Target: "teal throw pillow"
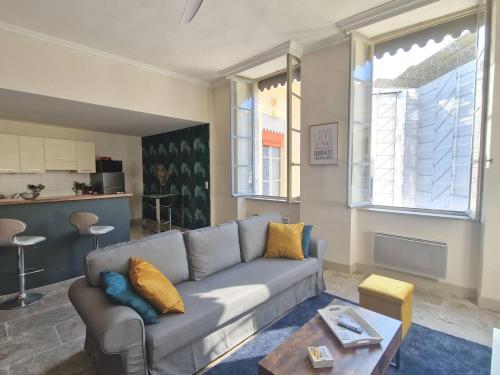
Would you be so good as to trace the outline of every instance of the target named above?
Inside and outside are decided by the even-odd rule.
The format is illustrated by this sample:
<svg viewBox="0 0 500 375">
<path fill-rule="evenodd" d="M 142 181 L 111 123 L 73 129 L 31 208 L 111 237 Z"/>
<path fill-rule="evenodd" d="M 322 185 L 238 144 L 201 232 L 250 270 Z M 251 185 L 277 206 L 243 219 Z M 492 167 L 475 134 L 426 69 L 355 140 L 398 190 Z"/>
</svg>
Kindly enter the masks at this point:
<svg viewBox="0 0 500 375">
<path fill-rule="evenodd" d="M 302 247 L 303 253 L 305 258 L 309 257 L 309 250 L 310 242 L 312 234 L 313 225 L 304 225 L 302 236 Z"/>
<path fill-rule="evenodd" d="M 111 301 L 117 304 L 128 306 L 135 310 L 142 318 L 145 324 L 153 324 L 158 322 L 158 314 L 154 308 L 134 291 L 126 277 L 116 272 L 101 272 L 101 277 L 105 293 Z"/>
</svg>

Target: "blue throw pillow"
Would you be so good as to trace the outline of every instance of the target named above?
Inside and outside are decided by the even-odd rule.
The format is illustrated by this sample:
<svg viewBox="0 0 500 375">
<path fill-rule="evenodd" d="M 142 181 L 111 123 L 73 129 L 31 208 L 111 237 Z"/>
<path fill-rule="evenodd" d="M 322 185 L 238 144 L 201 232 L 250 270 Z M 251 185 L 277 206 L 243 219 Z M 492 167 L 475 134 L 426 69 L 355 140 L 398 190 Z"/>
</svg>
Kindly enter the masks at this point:
<svg viewBox="0 0 500 375">
<path fill-rule="evenodd" d="M 309 249 L 311 237 L 312 233 L 313 225 L 304 225 L 302 237 L 302 247 L 303 253 L 305 258 L 309 257 Z"/>
<path fill-rule="evenodd" d="M 134 291 L 126 277 L 116 272 L 101 272 L 101 277 L 105 293 L 109 298 L 114 303 L 131 307 L 141 316 L 145 324 L 153 324 L 158 322 L 158 315 L 155 309 Z"/>
</svg>

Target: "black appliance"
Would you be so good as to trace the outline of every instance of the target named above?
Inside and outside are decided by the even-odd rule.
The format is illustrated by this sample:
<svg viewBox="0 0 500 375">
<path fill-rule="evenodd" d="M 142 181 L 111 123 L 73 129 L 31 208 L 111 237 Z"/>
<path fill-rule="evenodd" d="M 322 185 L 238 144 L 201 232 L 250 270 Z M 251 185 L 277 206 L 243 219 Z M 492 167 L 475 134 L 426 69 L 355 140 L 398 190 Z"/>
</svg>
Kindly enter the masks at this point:
<svg viewBox="0 0 500 375">
<path fill-rule="evenodd" d="M 125 193 L 125 189 L 124 172 L 107 172 L 105 173 L 92 173 L 90 176 L 91 184 L 97 193 L 102 194 L 110 194 Z"/>
<path fill-rule="evenodd" d="M 98 173 L 115 172 L 122 172 L 123 170 L 122 165 L 122 161 L 120 160 L 96 160 L 96 172 Z"/>
</svg>

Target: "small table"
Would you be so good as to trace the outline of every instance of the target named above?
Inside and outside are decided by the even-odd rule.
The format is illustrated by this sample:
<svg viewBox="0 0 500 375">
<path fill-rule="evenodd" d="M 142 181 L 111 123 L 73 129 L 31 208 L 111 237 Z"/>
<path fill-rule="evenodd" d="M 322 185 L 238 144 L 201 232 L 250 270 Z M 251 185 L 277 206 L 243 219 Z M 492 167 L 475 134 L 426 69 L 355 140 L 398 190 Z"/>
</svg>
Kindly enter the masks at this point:
<svg viewBox="0 0 500 375">
<path fill-rule="evenodd" d="M 161 233 L 161 199 L 172 197 L 178 195 L 176 194 L 153 194 L 149 195 L 143 195 L 140 197 L 148 199 L 155 200 L 156 219 L 157 225 L 157 233 Z M 171 222 L 171 207 L 169 210 L 169 218 L 168 222 L 169 224 L 169 228 L 170 230 L 172 225 Z"/>
<path fill-rule="evenodd" d="M 320 316 L 317 314 L 276 349 L 259 362 L 259 375 L 283 375 L 298 374 L 302 375 L 313 374 L 332 374 L 381 375 L 385 373 L 401 343 L 401 322 L 394 319 L 360 307 L 356 307 L 357 311 L 371 324 L 375 327 L 384 338 L 380 345 L 372 345 L 355 348 L 344 348 Z M 334 368 L 314 369 L 307 354 L 307 346 L 327 346 L 334 358 Z M 350 305 L 340 300 L 334 300 L 331 304 L 344 305 Z"/>
</svg>

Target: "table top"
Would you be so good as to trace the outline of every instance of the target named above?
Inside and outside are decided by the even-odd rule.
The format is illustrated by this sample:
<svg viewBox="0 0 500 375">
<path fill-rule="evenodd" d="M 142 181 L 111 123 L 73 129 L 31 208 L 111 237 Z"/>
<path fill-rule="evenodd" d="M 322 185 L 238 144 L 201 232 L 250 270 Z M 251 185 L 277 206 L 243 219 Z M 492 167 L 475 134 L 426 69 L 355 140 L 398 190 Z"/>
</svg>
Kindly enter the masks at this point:
<svg viewBox="0 0 500 375">
<path fill-rule="evenodd" d="M 177 194 L 172 194 L 168 193 L 170 194 L 156 194 L 142 195 L 140 196 L 144 198 L 155 199 L 160 199 L 169 197 L 179 195 Z"/>
<path fill-rule="evenodd" d="M 259 374 L 263 375 L 320 374 L 324 375 L 331 374 L 381 375 L 385 373 L 401 342 L 401 322 L 391 318 L 360 307 L 354 307 L 385 338 L 380 345 L 372 345 L 355 348 L 344 348 L 321 317 L 317 314 L 276 349 L 259 362 Z M 327 346 L 334 359 L 334 368 L 314 369 L 311 364 L 307 352 L 307 346 Z M 350 305 L 344 301 L 334 300 L 331 304 L 344 305 Z"/>
</svg>

